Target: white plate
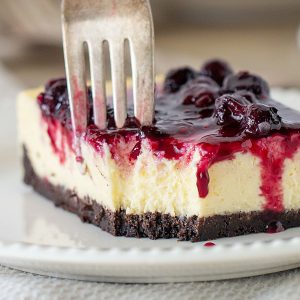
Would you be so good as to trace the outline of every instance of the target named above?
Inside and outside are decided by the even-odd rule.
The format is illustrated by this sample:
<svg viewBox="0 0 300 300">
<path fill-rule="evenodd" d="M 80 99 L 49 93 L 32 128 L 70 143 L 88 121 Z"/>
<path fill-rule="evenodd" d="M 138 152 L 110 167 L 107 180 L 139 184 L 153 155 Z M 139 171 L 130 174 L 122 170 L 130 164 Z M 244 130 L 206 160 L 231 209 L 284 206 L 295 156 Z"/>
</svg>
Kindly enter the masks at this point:
<svg viewBox="0 0 300 300">
<path fill-rule="evenodd" d="M 52 203 L 37 195 L 21 183 L 19 163 L 16 154 L 14 143 L 9 143 L 15 130 L 8 130 L 6 135 L 2 131 L 1 138 L 7 141 L 0 148 L 0 188 L 1 192 L 0 211 L 0 264 L 31 272 L 62 277 L 104 281 L 123 282 L 170 282 L 223 279 L 263 274 L 294 268 L 300 266 L 300 228 L 292 229 L 276 234 L 259 234 L 233 238 L 222 239 L 215 241 L 216 246 L 210 248 L 204 247 L 202 243 L 179 242 L 175 240 L 156 240 L 124 238 L 111 236 L 92 225 L 82 223 L 76 216 L 55 207 Z M 277 91 L 285 97 L 294 107 L 297 93 Z M 2 109 L 0 117 L 2 121 L 13 117 Z"/>
</svg>

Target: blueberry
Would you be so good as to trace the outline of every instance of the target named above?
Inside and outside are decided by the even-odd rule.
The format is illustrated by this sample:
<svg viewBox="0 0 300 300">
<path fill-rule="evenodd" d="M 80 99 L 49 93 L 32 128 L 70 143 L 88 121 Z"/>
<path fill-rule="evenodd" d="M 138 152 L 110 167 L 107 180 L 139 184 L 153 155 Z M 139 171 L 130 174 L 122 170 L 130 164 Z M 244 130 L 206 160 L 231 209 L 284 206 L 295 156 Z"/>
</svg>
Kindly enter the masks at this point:
<svg viewBox="0 0 300 300">
<path fill-rule="evenodd" d="M 47 83 L 45 87 L 45 92 L 38 97 L 39 103 L 41 107 L 43 113 L 48 116 L 53 114 L 58 115 L 62 110 L 67 109 L 68 109 L 68 99 L 66 83 L 66 79 L 62 79 L 52 80 Z"/>
<path fill-rule="evenodd" d="M 191 81 L 183 88 L 182 93 L 183 101 L 183 105 L 189 105 L 193 104 L 197 107 L 205 108 L 210 106 L 214 104 L 215 100 L 219 95 L 219 87 L 216 82 L 212 79 L 208 77 L 204 76 L 199 76 Z"/>
<path fill-rule="evenodd" d="M 245 98 L 241 96 L 237 95 L 230 95 L 226 94 L 216 99 L 215 106 L 215 113 L 214 115 L 217 121 L 217 124 L 222 126 L 226 125 L 236 124 L 240 124 L 242 121 L 246 113 L 247 105 L 251 103 Z"/>
<path fill-rule="evenodd" d="M 234 95 L 238 95 L 243 97 L 247 99 L 250 103 L 255 103 L 259 102 L 259 101 L 253 93 L 249 91 L 245 90 L 239 90 L 234 93 Z"/>
<path fill-rule="evenodd" d="M 246 115 L 244 121 L 242 125 L 244 127 L 244 131 L 247 135 L 256 136 L 264 136 L 268 134 L 274 130 L 280 130 L 281 126 L 281 117 L 277 114 L 278 110 L 274 107 L 269 106 L 261 104 L 252 104 L 247 107 Z"/>
<path fill-rule="evenodd" d="M 219 60 L 210 60 L 203 65 L 199 73 L 207 76 L 211 78 L 221 86 L 225 78 L 229 75 L 233 73 L 232 69 L 231 68 L 225 61 Z"/>
<path fill-rule="evenodd" d="M 200 74 L 194 79 L 189 82 L 190 87 L 191 86 L 200 85 L 206 85 L 215 88 L 219 89 L 220 88 L 216 81 L 211 78 Z"/>
<path fill-rule="evenodd" d="M 239 73 L 232 75 L 230 75 L 224 80 L 223 87 L 224 90 L 233 92 L 241 90 L 245 90 L 251 92 L 259 99 L 263 99 L 268 97 L 270 93 L 269 87 L 266 81 L 260 77 L 256 75 L 251 74 L 248 72 L 239 72 Z"/>
<path fill-rule="evenodd" d="M 240 134 L 243 133 L 248 136 L 255 137 L 265 136 L 274 130 L 280 130 L 282 125 L 281 119 L 276 108 L 258 103 L 252 103 L 240 95 L 236 94 L 230 95 L 223 95 L 216 100 L 214 117 L 216 118 L 217 124 L 227 129 L 227 132 L 230 132 L 229 128 L 237 130 Z"/>
<path fill-rule="evenodd" d="M 196 73 L 193 69 L 186 67 L 169 71 L 165 79 L 164 86 L 163 88 L 166 93 L 173 93 L 177 92 L 180 88 L 190 80 L 195 78 L 196 77 Z"/>
</svg>

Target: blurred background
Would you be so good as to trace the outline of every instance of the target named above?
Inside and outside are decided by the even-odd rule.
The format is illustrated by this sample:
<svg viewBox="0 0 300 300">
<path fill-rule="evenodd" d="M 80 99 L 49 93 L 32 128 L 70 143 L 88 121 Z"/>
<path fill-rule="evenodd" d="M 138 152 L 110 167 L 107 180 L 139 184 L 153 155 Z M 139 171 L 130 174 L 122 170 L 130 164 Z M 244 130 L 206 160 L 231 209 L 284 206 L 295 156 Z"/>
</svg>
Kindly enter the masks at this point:
<svg viewBox="0 0 300 300">
<path fill-rule="evenodd" d="M 205 59 L 219 57 L 228 60 L 236 70 L 248 69 L 261 75 L 274 85 L 293 86 L 300 86 L 300 51 L 297 43 L 298 29 L 300 22 L 300 0 L 184 0 L 151 0 L 156 32 L 156 67 L 157 73 L 164 72 L 171 67 L 183 65 L 191 65 L 198 68 Z M 24 86 L 31 87 L 43 84 L 47 79 L 64 74 L 63 56 L 61 43 L 60 0 L 1 0 L 0 19 L 0 67 L 8 72 Z"/>
</svg>

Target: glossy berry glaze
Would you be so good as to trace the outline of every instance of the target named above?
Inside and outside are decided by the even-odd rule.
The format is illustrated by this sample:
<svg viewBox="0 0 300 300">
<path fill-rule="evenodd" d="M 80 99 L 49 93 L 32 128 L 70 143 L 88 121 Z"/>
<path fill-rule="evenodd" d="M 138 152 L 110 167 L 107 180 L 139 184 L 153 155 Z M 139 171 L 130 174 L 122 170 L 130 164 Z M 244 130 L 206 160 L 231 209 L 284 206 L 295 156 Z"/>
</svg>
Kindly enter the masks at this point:
<svg viewBox="0 0 300 300">
<path fill-rule="evenodd" d="M 198 164 L 196 175 L 199 198 L 205 198 L 209 192 L 209 167 L 213 164 L 224 160 L 233 159 L 237 153 L 251 153 L 261 159 L 261 193 L 266 199 L 265 209 L 278 212 L 284 209 L 283 204 L 282 177 L 285 158 L 292 158 L 300 145 L 300 114 L 274 101 L 270 97 L 268 84 L 261 77 L 245 72 L 234 73 L 226 62 L 214 60 L 205 63 L 199 71 L 188 68 L 173 70 L 168 73 L 163 86 L 161 90 L 157 92 L 154 124 L 150 127 L 141 127 L 138 122 L 133 116 L 133 109 L 130 105 L 127 121 L 123 129 L 115 128 L 112 106 L 108 104 L 107 125 L 108 129 L 104 131 L 99 130 L 93 123 L 92 97 L 89 90 L 89 105 L 88 126 L 84 139 L 98 151 L 102 153 L 104 144 L 108 144 L 112 156 L 116 161 L 120 155 L 119 145 L 124 142 L 132 145 L 128 155 L 128 160 L 133 164 L 140 154 L 143 140 L 147 141 L 153 153 L 158 159 L 181 160 L 189 161 L 195 151 L 199 151 L 201 159 Z M 71 125 L 66 81 L 64 78 L 51 81 L 47 84 L 44 92 L 38 96 L 38 101 L 42 111 L 44 118 L 48 125 L 48 132 L 55 152 L 59 154 L 62 164 L 64 160 L 64 146 L 57 146 L 56 131 L 60 130 L 66 137 L 68 146 L 72 144 Z"/>
<path fill-rule="evenodd" d="M 206 242 L 202 245 L 205 247 L 209 247 L 208 248 L 216 246 L 217 245 L 213 242 Z"/>
<path fill-rule="evenodd" d="M 266 228 L 266 233 L 271 234 L 278 233 L 283 231 L 286 229 L 282 226 L 284 225 L 279 221 L 273 221 L 269 223 Z"/>
</svg>

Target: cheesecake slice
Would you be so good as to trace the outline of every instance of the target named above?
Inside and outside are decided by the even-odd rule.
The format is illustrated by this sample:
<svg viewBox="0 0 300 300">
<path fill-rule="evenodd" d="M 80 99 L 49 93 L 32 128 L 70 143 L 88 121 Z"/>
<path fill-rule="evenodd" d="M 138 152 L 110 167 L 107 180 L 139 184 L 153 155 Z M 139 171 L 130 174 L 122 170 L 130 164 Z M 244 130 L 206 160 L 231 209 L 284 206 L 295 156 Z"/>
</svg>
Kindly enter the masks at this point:
<svg viewBox="0 0 300 300">
<path fill-rule="evenodd" d="M 199 71 L 187 67 L 169 71 L 161 88 L 157 88 L 155 118 L 153 126 L 143 128 L 133 116 L 133 108 L 129 107 L 127 120 L 123 129 L 117 129 L 114 122 L 112 106 L 108 103 L 107 130 L 100 130 L 94 125 L 91 95 L 88 90 L 90 102 L 89 106 L 88 127 L 82 139 L 82 157 L 85 167 L 84 173 L 79 170 L 74 148 L 66 82 L 64 78 L 49 81 L 45 87 L 21 93 L 18 99 L 19 142 L 22 151 L 25 183 L 32 186 L 34 190 L 52 201 L 58 206 L 78 215 L 85 222 L 89 222 L 116 236 L 160 238 L 176 238 L 182 240 L 200 241 L 267 231 L 274 232 L 300 225 L 300 114 L 271 99 L 268 84 L 260 77 L 247 72 L 234 73 L 227 63 L 220 61 L 208 61 Z"/>
</svg>

